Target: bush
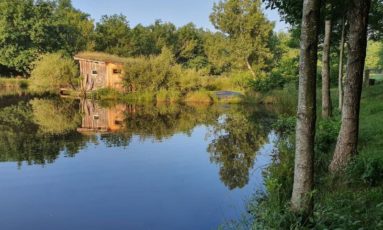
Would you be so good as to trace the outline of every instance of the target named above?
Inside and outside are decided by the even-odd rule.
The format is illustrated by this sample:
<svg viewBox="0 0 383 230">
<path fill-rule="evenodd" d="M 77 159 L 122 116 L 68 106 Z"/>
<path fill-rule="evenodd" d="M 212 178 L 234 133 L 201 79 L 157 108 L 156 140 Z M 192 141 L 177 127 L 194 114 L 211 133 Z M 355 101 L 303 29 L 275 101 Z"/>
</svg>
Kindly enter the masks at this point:
<svg viewBox="0 0 383 230">
<path fill-rule="evenodd" d="M 166 89 L 175 88 L 177 79 L 179 78 L 181 70 L 180 69 L 181 67 L 176 64 L 174 57 L 172 53 L 168 48 L 164 48 L 159 56 L 143 57 L 131 59 L 127 60 L 125 67 L 125 76 L 124 81 L 127 88 L 134 92 L 151 91 L 157 91 L 161 89 Z"/>
<path fill-rule="evenodd" d="M 249 83 L 252 88 L 256 91 L 259 92 L 267 92 L 274 89 L 281 88 L 282 88 L 287 81 L 280 75 L 276 75 L 272 74 L 268 77 L 260 78 L 254 80 L 250 80 Z"/>
<path fill-rule="evenodd" d="M 355 158 L 348 168 L 347 172 L 350 181 L 362 182 L 371 186 L 374 186 L 382 182 L 383 182 L 383 156 L 375 153 L 363 152 Z"/>
<path fill-rule="evenodd" d="M 162 89 L 158 91 L 156 95 L 156 101 L 159 102 L 169 102 L 171 103 L 176 102 L 178 101 L 180 97 L 180 93 L 178 91 L 174 90 L 166 90 Z"/>
<path fill-rule="evenodd" d="M 37 91 L 58 91 L 62 87 L 70 87 L 74 88 L 79 85 L 78 70 L 76 65 L 72 58 L 66 57 L 59 53 L 53 53 L 51 54 L 46 54 L 41 56 L 37 61 L 33 63 L 34 68 L 31 74 L 31 78 L 29 80 L 31 89 Z"/>
<path fill-rule="evenodd" d="M 191 92 L 186 95 L 185 102 L 198 103 L 211 103 L 215 101 L 216 100 L 214 96 L 212 96 L 209 92 L 205 91 L 194 91 L 196 92 Z"/>
</svg>

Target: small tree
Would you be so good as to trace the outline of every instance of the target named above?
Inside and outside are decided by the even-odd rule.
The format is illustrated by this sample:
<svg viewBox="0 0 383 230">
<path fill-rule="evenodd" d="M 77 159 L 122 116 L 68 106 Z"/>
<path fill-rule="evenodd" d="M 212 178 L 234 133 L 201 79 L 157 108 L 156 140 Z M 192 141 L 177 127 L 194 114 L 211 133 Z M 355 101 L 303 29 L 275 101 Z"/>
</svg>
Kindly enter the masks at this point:
<svg viewBox="0 0 383 230">
<path fill-rule="evenodd" d="M 33 64 L 34 68 L 31 75 L 30 81 L 31 89 L 38 91 L 55 91 L 60 89 L 60 87 L 70 87 L 76 89 L 79 84 L 79 78 L 78 69 L 76 65 L 72 59 L 64 56 L 59 53 L 55 53 L 51 54 L 45 54 Z"/>
</svg>

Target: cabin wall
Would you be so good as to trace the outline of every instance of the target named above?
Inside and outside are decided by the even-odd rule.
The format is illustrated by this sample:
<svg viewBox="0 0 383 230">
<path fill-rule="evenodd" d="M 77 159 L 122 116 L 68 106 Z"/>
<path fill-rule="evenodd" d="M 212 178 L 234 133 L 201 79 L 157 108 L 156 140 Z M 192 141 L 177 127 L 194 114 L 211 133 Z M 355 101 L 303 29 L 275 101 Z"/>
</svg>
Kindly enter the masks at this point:
<svg viewBox="0 0 383 230">
<path fill-rule="evenodd" d="M 123 67 L 125 67 L 121 64 L 108 63 L 107 66 L 107 71 L 108 87 L 121 91 L 125 90 L 124 89 L 123 82 Z M 117 74 L 116 72 L 117 70 Z"/>
<path fill-rule="evenodd" d="M 88 60 L 79 60 L 80 68 L 80 73 L 83 78 L 83 84 L 85 88 L 87 91 L 96 90 L 101 88 L 105 88 L 108 84 L 107 79 L 107 67 L 106 69 L 107 64 L 105 62 L 101 62 Z"/>
</svg>

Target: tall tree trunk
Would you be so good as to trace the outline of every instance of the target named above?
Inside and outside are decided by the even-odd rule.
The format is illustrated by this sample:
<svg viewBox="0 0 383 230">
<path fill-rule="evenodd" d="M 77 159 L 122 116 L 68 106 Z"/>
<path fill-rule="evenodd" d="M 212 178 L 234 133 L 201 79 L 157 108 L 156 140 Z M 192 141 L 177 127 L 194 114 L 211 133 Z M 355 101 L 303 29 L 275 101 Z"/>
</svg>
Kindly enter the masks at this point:
<svg viewBox="0 0 383 230">
<path fill-rule="evenodd" d="M 316 113 L 316 83 L 318 40 L 318 31 L 320 24 L 319 18 L 320 12 L 320 0 L 304 0 L 303 5 L 303 14 L 301 30 L 301 41 L 299 81 L 298 111 L 297 116 L 296 139 L 295 165 L 293 190 L 291 202 L 292 210 L 297 213 L 307 216 L 312 214 L 313 204 L 311 193 L 313 189 L 314 165 L 314 144 Z"/>
<path fill-rule="evenodd" d="M 325 118 L 329 118 L 332 114 L 331 94 L 330 93 L 330 56 L 331 36 L 332 30 L 331 19 L 330 21 L 329 19 L 325 21 L 325 34 L 323 48 L 323 56 L 322 60 L 323 64 L 322 69 L 322 117 Z"/>
<path fill-rule="evenodd" d="M 338 83 L 339 103 L 338 107 L 339 111 L 342 111 L 343 103 L 343 82 L 344 68 L 343 64 L 344 54 L 345 33 L 345 19 L 343 16 L 342 23 L 342 28 L 340 45 L 339 60 L 339 70 Z"/>
<path fill-rule="evenodd" d="M 366 54 L 367 40 L 367 34 L 368 18 L 371 0 L 350 0 L 349 4 L 348 21 L 350 22 L 349 35 L 349 56 L 347 66 L 347 76 L 344 87 L 344 100 L 342 118 L 342 123 L 333 159 L 330 166 L 330 170 L 333 172 L 339 171 L 345 167 L 349 161 L 351 157 L 357 153 L 357 148 L 359 129 L 359 121 L 360 103 L 363 80 L 363 74 Z"/>
</svg>

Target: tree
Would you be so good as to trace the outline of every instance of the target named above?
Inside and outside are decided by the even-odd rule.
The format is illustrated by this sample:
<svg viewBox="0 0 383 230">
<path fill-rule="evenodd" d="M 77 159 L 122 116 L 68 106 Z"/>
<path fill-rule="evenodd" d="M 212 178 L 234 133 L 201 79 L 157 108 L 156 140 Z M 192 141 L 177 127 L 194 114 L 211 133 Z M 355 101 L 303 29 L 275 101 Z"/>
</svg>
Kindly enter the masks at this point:
<svg viewBox="0 0 383 230">
<path fill-rule="evenodd" d="M 197 29 L 193 23 L 190 23 L 182 27 L 177 30 L 177 40 L 175 50 L 175 55 L 178 63 L 182 64 L 187 67 L 191 67 L 193 68 L 200 69 L 206 66 L 207 60 L 204 51 L 204 47 L 202 33 L 202 29 Z"/>
<path fill-rule="evenodd" d="M 155 38 L 153 33 L 151 32 L 150 28 L 144 26 L 140 24 L 139 24 L 134 28 L 132 30 L 130 36 L 131 41 L 130 50 L 130 55 L 133 56 L 144 56 L 155 55 L 161 53 L 161 48 L 160 50 L 157 46 L 157 42 Z"/>
<path fill-rule="evenodd" d="M 299 95 L 296 134 L 296 141 L 295 164 L 293 192 L 291 202 L 293 211 L 305 215 L 311 215 L 313 207 L 313 199 L 311 195 L 314 185 L 314 145 L 316 114 L 316 80 L 317 62 L 318 34 L 320 23 L 319 19 L 320 13 L 320 0 L 304 0 L 303 5 L 303 13 L 301 29 L 301 44 L 299 82 Z"/>
<path fill-rule="evenodd" d="M 330 52 L 332 27 L 332 23 L 331 19 L 327 19 L 326 21 L 325 19 L 325 36 L 323 45 L 322 72 L 322 117 L 327 118 L 331 116 L 332 114 L 331 94 L 330 93 Z"/>
<path fill-rule="evenodd" d="M 34 23 L 36 18 L 34 15 L 34 4 L 32 0 L 1 0 L 0 5 L 0 65 L 8 67 L 19 73 L 27 73 L 29 70 L 29 64 L 35 59 L 39 52 L 39 47 L 35 46 L 35 41 L 44 40 L 38 35 L 45 34 L 46 28 L 45 23 Z M 45 19 L 46 22 L 49 19 Z"/>
<path fill-rule="evenodd" d="M 335 172 L 344 168 L 352 157 L 357 153 L 357 148 L 359 129 L 359 121 L 360 103 L 363 80 L 363 76 L 366 54 L 368 21 L 371 2 L 371 0 L 359 1 L 361 0 L 351 0 L 349 3 L 349 8 L 347 16 L 350 23 L 349 32 L 348 52 L 349 54 L 347 66 L 347 75 L 344 87 L 344 99 L 342 117 L 342 123 L 333 159 L 330 166 L 330 171 Z"/>
<path fill-rule="evenodd" d="M 47 53 L 61 51 L 71 55 L 82 50 L 91 48 L 91 38 L 93 30 L 93 22 L 88 18 L 89 16 L 73 8 L 69 0 L 52 1 L 36 0 L 38 1 L 28 0 L 0 0 L 0 66 L 3 66 L 15 73 L 26 75 L 30 73 L 31 63 L 42 54 Z"/>
<path fill-rule="evenodd" d="M 230 47 L 230 53 L 236 60 L 235 65 L 240 69 L 247 69 L 250 71 L 254 78 L 263 74 L 263 70 L 266 66 L 267 60 L 272 58 L 270 50 L 268 46 L 268 42 L 272 33 L 273 28 L 273 24 L 267 20 L 263 13 L 262 13 L 260 0 L 224 0 L 214 5 L 213 12 L 210 17 L 210 19 L 214 26 L 228 36 Z"/>
<path fill-rule="evenodd" d="M 128 56 L 131 51 L 129 47 L 130 41 L 130 28 L 126 16 L 122 15 L 110 15 L 112 16 L 103 15 L 99 23 L 97 23 L 95 31 L 95 49 L 98 51 L 105 52 L 121 56 Z"/>
<path fill-rule="evenodd" d="M 76 54 L 81 51 L 87 50 L 91 50 L 95 47 L 94 40 L 94 24 L 93 20 L 89 19 L 89 15 L 80 11 L 75 9 L 72 5 L 70 0 L 59 0 L 58 3 L 57 9 L 55 13 L 56 23 L 55 27 L 57 27 L 58 35 L 55 39 L 58 40 L 58 46 L 56 50 L 61 50 L 65 51 L 68 55 L 72 55 Z"/>
<path fill-rule="evenodd" d="M 210 32 L 205 32 L 204 35 L 204 52 L 207 57 L 209 65 L 209 73 L 214 75 L 218 75 L 231 70 L 231 66 L 232 62 L 230 56 L 230 50 L 228 49 L 229 43 L 226 37 L 223 33 L 217 32 L 216 33 Z"/>
<path fill-rule="evenodd" d="M 149 25 L 148 29 L 152 34 L 155 41 L 156 49 L 156 55 L 160 52 L 162 48 L 166 47 L 174 51 L 177 41 L 177 29 L 175 25 L 169 22 L 164 23 L 160 20 L 156 20 L 153 25 Z"/>
</svg>

